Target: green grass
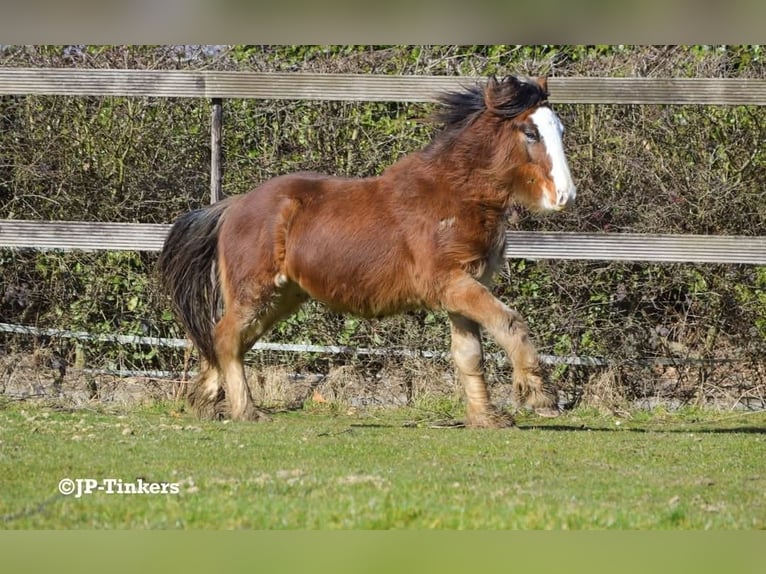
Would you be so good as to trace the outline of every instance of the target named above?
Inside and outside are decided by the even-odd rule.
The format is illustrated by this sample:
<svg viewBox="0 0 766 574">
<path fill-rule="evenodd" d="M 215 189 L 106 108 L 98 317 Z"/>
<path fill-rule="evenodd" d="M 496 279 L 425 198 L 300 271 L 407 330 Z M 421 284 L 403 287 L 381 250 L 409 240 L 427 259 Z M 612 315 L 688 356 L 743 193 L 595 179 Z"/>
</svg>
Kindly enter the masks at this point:
<svg viewBox="0 0 766 574">
<path fill-rule="evenodd" d="M 340 408 L 314 408 L 276 414 L 271 424 L 201 422 L 167 404 L 125 412 L 74 410 L 6 402 L 0 406 L 0 528 L 23 529 L 95 528 L 422 529 L 763 529 L 766 525 L 766 413 L 717 413 L 700 411 L 636 413 L 627 420 L 579 410 L 550 421 L 531 416 L 519 417 L 520 430 L 471 430 L 406 424 L 410 420 L 428 419 L 429 413 L 408 408 L 346 415 Z M 98 491 L 80 497 L 59 495 L 57 485 L 64 478 L 120 479 L 123 483 L 176 483 L 178 494 L 110 494 Z"/>
</svg>

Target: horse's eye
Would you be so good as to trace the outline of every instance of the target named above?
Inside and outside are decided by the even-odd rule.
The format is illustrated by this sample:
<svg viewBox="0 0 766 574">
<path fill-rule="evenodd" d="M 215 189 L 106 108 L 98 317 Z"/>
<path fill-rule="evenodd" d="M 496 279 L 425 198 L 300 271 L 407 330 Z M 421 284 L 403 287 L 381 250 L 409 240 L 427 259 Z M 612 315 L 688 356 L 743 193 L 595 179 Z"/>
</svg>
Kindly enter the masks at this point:
<svg viewBox="0 0 766 574">
<path fill-rule="evenodd" d="M 523 128 L 523 132 L 528 143 L 536 143 L 540 141 L 540 135 L 538 131 L 533 127 L 529 126 Z"/>
</svg>

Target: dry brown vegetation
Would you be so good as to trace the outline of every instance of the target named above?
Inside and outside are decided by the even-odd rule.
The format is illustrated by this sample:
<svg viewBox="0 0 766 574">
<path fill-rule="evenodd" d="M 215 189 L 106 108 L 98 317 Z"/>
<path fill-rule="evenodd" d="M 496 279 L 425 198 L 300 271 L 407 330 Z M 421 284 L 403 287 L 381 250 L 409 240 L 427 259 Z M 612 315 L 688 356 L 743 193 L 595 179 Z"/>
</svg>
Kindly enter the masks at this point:
<svg viewBox="0 0 766 574">
<path fill-rule="evenodd" d="M 636 400 L 659 397 L 683 403 L 721 399 L 727 405 L 763 401 L 766 394 L 766 268 L 752 266 L 510 260 L 495 289 L 502 298 L 517 307 L 528 320 L 542 353 L 560 356 L 592 356 L 609 360 L 609 367 L 550 366 L 550 373 L 572 401 L 619 409 Z M 556 107 L 567 128 L 566 147 L 580 193 L 571 211 L 544 218 L 519 210 L 511 216 L 516 229 L 766 235 L 766 151 L 766 112 L 763 107 L 562 105 Z M 165 222 L 208 201 L 209 103 L 203 100 L 2 96 L 0 100 L 0 218 Z M 766 77 L 766 55 L 759 47 L 555 47 L 479 46 L 223 47 L 219 48 L 129 47 L 3 47 L 0 66 L 28 66 L 177 69 L 182 68 L 450 75 L 524 74 L 677 77 Z M 372 175 L 430 139 L 429 104 L 230 100 L 224 103 L 224 193 L 236 194 L 280 173 L 305 169 L 358 176 Z M 87 331 L 171 337 L 182 337 L 154 275 L 155 253 L 48 253 L 2 250 L 0 254 L 0 315 L 4 322 Z M 291 373 L 322 373 L 327 398 L 348 401 L 352 390 L 361 402 L 412 400 L 429 393 L 454 393 L 448 361 L 260 353 L 252 359 L 254 369 L 281 366 Z M 424 312 L 372 322 L 337 316 L 312 303 L 269 335 L 272 341 L 445 351 L 448 347 L 445 317 Z M 195 365 L 180 350 L 1 334 L 5 387 L 20 356 L 44 351 L 37 368 L 74 377 L 80 367 L 182 371 Z M 509 377 L 504 362 L 488 361 L 498 396 L 502 397 Z M 283 395 L 285 404 L 305 397 L 294 392 Z M 261 391 L 267 401 L 278 401 L 273 389 Z M 657 357 L 671 359 L 670 364 L 652 364 Z"/>
</svg>

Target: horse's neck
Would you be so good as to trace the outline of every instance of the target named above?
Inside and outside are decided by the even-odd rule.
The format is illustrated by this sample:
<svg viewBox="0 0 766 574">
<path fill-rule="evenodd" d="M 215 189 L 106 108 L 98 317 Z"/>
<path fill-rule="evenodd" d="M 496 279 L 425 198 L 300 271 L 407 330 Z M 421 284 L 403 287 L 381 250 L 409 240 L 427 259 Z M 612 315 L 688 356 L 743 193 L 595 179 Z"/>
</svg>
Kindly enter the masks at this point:
<svg viewBox="0 0 766 574">
<path fill-rule="evenodd" d="M 488 163 L 480 163 L 477 157 L 470 158 L 465 150 L 456 149 L 434 154 L 426 150 L 412 154 L 400 160 L 401 166 L 396 167 L 409 177 L 419 178 L 431 181 L 434 189 L 438 189 L 455 197 L 460 197 L 464 204 L 475 204 L 481 206 L 482 210 L 504 213 L 508 210 L 511 202 L 510 191 L 503 188 L 491 177 Z"/>
</svg>

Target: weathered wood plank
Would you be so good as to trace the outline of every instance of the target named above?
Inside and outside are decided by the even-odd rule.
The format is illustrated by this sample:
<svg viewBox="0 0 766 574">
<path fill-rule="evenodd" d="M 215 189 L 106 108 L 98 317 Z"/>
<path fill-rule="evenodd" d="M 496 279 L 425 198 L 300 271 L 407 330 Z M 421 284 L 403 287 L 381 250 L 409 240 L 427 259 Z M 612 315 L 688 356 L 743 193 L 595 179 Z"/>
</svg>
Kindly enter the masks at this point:
<svg viewBox="0 0 766 574">
<path fill-rule="evenodd" d="M 222 94 L 218 97 L 239 98 L 312 100 L 432 102 L 439 93 L 472 85 L 480 78 L 468 77 L 452 77 L 346 74 L 261 73 L 232 72 L 228 73 L 212 73 L 206 77 L 206 85 L 209 93 Z"/>
<path fill-rule="evenodd" d="M 77 96 L 140 96 L 177 97 L 206 97 L 204 73 L 170 70 L 159 71 L 152 70 L 73 69 L 63 68 L 0 68 L 0 94 L 70 95 Z"/>
<path fill-rule="evenodd" d="M 584 233 L 512 231 L 507 234 L 506 258 L 634 261 L 766 264 L 766 237 L 638 234 L 590 234 Z M 89 222 L 67 222 L 0 220 L 0 247 L 45 249 L 50 250 L 119 250 L 160 251 L 170 224 L 144 224 Z"/>
<path fill-rule="evenodd" d="M 766 105 L 766 79 L 718 78 L 623 78 L 551 77 L 548 83 L 552 101 L 560 103 L 637 104 L 697 104 L 720 105 Z"/>
<path fill-rule="evenodd" d="M 431 101 L 436 93 L 474 83 L 478 78 L 420 76 L 393 76 L 350 74 L 321 74 L 199 71 L 158 70 L 47 69 L 11 68 L 0 70 L 0 94 L 128 96 L 282 99 L 313 100 L 384 101 L 403 101 L 408 102 Z"/>
<path fill-rule="evenodd" d="M 0 94 L 17 95 L 130 96 L 222 98 L 423 102 L 432 101 L 438 93 L 472 84 L 481 78 L 467 77 L 344 74 L 279 73 L 213 71 L 18 68 L 0 69 Z M 549 83 L 551 102 L 558 103 L 670 104 L 766 105 L 766 79 L 712 78 L 643 78 L 551 77 Z"/>
<path fill-rule="evenodd" d="M 667 234 L 608 234 L 553 232 L 508 232 L 505 255 L 508 258 L 631 261 L 709 263 L 766 264 L 766 236 L 723 236 Z"/>
<path fill-rule="evenodd" d="M 23 248 L 31 248 L 45 250 L 114 250 L 159 251 L 170 228 L 168 224 L 151 224 L 96 222 L 49 221 L 5 220 L 0 220 L 0 247 Z"/>
</svg>

